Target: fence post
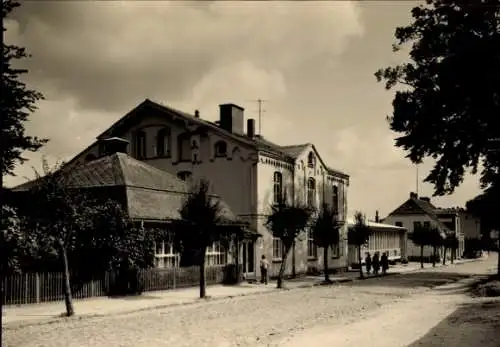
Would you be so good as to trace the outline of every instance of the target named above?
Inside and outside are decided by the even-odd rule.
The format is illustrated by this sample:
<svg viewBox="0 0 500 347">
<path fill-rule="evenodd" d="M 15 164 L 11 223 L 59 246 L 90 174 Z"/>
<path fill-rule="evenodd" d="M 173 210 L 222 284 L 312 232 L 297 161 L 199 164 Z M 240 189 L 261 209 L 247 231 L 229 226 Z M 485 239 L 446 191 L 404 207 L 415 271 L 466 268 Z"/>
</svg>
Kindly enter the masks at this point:
<svg viewBox="0 0 500 347">
<path fill-rule="evenodd" d="M 35 287 L 36 297 L 35 299 L 36 303 L 40 303 L 40 283 L 39 274 L 37 273 L 35 273 Z"/>
<path fill-rule="evenodd" d="M 29 302 L 29 285 L 28 287 L 29 282 L 28 277 L 28 273 L 26 273 L 24 274 L 25 282 L 25 300 L 24 304 L 28 304 Z"/>
</svg>

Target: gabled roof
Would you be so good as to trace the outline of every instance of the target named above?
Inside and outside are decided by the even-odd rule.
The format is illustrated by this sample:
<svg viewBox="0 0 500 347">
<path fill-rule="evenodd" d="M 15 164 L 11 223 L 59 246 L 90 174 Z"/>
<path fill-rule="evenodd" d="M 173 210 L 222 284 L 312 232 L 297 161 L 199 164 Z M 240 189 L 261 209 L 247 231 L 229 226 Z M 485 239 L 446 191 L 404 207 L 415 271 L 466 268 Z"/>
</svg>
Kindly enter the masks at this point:
<svg viewBox="0 0 500 347">
<path fill-rule="evenodd" d="M 451 232 L 449 228 L 444 224 L 440 221 L 436 213 L 437 208 L 433 204 L 426 200 L 419 199 L 418 197 L 411 197 L 387 216 L 400 215 L 416 215 L 423 214 L 427 215 L 438 225 L 439 229 L 446 233 Z"/>
<path fill-rule="evenodd" d="M 311 144 L 288 146 L 280 146 L 270 141 L 259 135 L 252 138 L 247 137 L 246 135 L 233 133 L 227 131 L 221 128 L 215 123 L 205 120 L 195 116 L 159 103 L 146 99 L 123 117 L 116 122 L 109 128 L 96 138 L 100 139 L 113 136 L 115 130 L 127 123 L 137 116 L 141 111 L 146 109 L 151 110 L 155 110 L 159 116 L 163 116 L 183 121 L 187 123 L 191 123 L 215 132 L 219 135 L 235 141 L 245 146 L 274 156 L 285 161 L 294 162 L 300 151 Z M 337 170 L 334 170 L 325 165 L 331 174 L 345 178 L 349 178 L 349 175 Z"/>
</svg>

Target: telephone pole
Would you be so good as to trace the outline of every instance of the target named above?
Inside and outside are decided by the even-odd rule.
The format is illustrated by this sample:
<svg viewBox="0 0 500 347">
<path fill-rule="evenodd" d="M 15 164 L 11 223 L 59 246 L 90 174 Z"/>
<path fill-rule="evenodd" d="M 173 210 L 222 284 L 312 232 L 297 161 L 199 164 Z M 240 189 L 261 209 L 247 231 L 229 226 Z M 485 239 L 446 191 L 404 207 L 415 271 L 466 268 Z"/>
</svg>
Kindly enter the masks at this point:
<svg viewBox="0 0 500 347">
<path fill-rule="evenodd" d="M 419 191 L 419 174 L 418 165 L 420 164 L 416 164 L 416 193 L 418 197 Z"/>
</svg>

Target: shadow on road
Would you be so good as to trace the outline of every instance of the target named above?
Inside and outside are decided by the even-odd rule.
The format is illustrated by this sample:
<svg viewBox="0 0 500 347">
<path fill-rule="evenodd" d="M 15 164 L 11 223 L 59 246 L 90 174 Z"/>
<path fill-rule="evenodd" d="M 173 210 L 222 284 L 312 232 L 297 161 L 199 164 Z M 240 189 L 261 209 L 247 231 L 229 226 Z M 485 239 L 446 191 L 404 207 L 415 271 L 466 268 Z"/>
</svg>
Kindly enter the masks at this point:
<svg viewBox="0 0 500 347">
<path fill-rule="evenodd" d="M 470 303 L 462 305 L 454 312 L 436 326 L 420 339 L 412 343 L 407 347 L 428 346 L 443 346 L 466 347 L 474 346 L 489 347 L 498 347 L 500 338 L 500 299 L 489 299 L 487 300 L 480 300 Z"/>
<path fill-rule="evenodd" d="M 462 273 L 421 271 L 419 272 L 399 274 L 370 278 L 353 282 L 352 286 L 368 287 L 372 286 L 376 286 L 378 287 L 383 286 L 399 288 L 412 288 L 421 287 L 430 288 L 459 281 L 473 276 L 473 274 L 466 274 Z"/>
</svg>

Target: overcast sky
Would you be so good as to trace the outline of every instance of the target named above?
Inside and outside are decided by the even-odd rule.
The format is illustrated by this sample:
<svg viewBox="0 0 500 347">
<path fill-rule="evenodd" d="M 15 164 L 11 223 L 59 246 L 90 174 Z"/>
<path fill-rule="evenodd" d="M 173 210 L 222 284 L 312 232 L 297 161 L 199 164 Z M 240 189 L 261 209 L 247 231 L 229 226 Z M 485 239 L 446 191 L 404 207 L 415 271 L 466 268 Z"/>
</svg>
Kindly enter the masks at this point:
<svg viewBox="0 0 500 347">
<path fill-rule="evenodd" d="M 416 4 L 410 1 L 330 2 L 231 2 L 103 1 L 29 2 L 25 1 L 7 24 L 6 41 L 26 46 L 33 56 L 26 64 L 31 71 L 27 79 L 31 86 L 43 92 L 46 98 L 28 124 L 28 134 L 50 138 L 50 143 L 37 153 L 27 155 L 31 160 L 16 171 L 19 176 L 7 178 L 7 185 L 19 184 L 34 176 L 32 166 L 40 168 L 40 156 L 46 155 L 50 163 L 69 159 L 91 143 L 98 134 L 144 99 L 149 98 L 189 112 L 199 109 L 202 118 L 217 120 L 219 103 L 233 102 L 245 107 L 245 116 L 257 118 L 257 105 L 252 99 L 266 99 L 261 135 L 282 145 L 313 142 L 328 165 L 350 174 L 349 211 L 361 210 L 372 218 L 378 208 L 382 217 L 403 202 L 416 187 L 416 171 L 403 152 L 393 146 L 395 135 L 389 129 L 385 117 L 391 113 L 393 92 L 384 90 L 383 85 L 377 83 L 373 75 L 377 68 L 395 64 L 406 57 L 392 54 L 391 48 L 395 26 L 410 23 L 410 9 Z M 466 201 L 479 193 L 478 177 L 468 177 L 454 195 L 432 200 L 442 206 L 463 206 Z M 420 195 L 432 195 L 432 186 L 420 184 Z M 433 163 L 427 162 L 419 168 L 421 180 Z"/>
</svg>

